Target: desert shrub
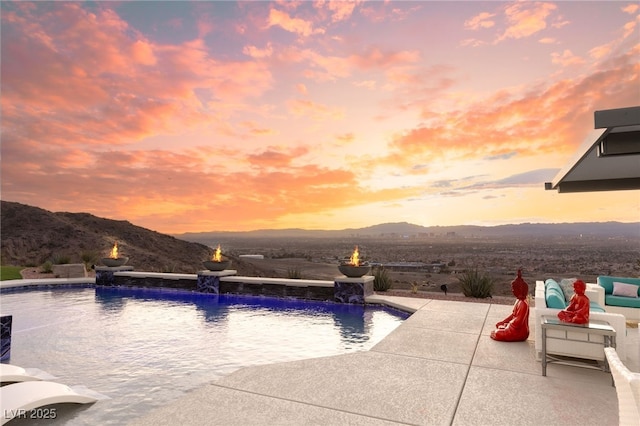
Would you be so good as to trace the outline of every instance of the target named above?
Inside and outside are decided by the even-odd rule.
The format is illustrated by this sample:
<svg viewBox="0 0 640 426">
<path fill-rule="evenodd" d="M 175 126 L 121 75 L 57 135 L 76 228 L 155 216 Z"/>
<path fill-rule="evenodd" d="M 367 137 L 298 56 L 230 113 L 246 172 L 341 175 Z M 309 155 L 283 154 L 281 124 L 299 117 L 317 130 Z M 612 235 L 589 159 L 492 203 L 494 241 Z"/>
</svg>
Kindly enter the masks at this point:
<svg viewBox="0 0 640 426">
<path fill-rule="evenodd" d="M 69 256 L 65 255 L 56 255 L 52 256 L 52 263 L 58 265 L 64 264 L 68 264 L 71 262 L 71 258 Z"/>
<path fill-rule="evenodd" d="M 287 278 L 290 279 L 300 279 L 302 278 L 302 274 L 300 270 L 297 268 L 292 268 L 287 270 Z"/>
<path fill-rule="evenodd" d="M 50 261 L 46 261 L 42 264 L 41 269 L 42 273 L 52 273 L 53 271 L 53 267 L 52 269 L 53 263 Z"/>
<path fill-rule="evenodd" d="M 483 298 L 491 297 L 494 285 L 494 280 L 486 274 L 478 272 L 477 268 L 472 270 L 466 271 L 458 277 L 461 285 L 462 292 L 466 297 Z"/>
<path fill-rule="evenodd" d="M 90 269 L 91 265 L 98 263 L 99 256 L 98 252 L 94 251 L 83 251 L 80 255 L 81 259 L 85 265 L 85 267 L 88 271 Z"/>
<path fill-rule="evenodd" d="M 377 267 L 374 272 L 374 290 L 383 292 L 389 290 L 392 286 L 392 281 L 387 271 L 382 267 Z"/>
<path fill-rule="evenodd" d="M 176 265 L 175 263 L 171 265 L 168 265 L 166 264 L 162 266 L 161 271 L 163 273 L 174 273 L 176 269 Z"/>
</svg>

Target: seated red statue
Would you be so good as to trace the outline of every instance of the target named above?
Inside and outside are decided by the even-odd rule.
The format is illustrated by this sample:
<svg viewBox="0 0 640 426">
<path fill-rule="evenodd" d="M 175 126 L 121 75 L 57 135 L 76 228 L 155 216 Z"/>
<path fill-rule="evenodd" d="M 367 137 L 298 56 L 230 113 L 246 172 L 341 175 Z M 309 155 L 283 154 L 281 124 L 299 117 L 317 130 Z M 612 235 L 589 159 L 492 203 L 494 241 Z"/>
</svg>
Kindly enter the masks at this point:
<svg viewBox="0 0 640 426">
<path fill-rule="evenodd" d="M 586 285 L 582 280 L 576 280 L 573 284 L 575 292 L 571 299 L 568 307 L 558 313 L 558 318 L 564 322 L 580 324 L 585 324 L 589 322 L 589 316 L 590 302 L 588 296 L 585 295 Z"/>
<path fill-rule="evenodd" d="M 529 333 L 529 305 L 526 299 L 528 294 L 528 284 L 522 278 L 521 270 L 518 270 L 517 278 L 511 283 L 513 295 L 517 298 L 511 315 L 496 324 L 497 329 L 491 332 L 490 337 L 495 340 L 514 342 L 527 340 Z"/>
</svg>

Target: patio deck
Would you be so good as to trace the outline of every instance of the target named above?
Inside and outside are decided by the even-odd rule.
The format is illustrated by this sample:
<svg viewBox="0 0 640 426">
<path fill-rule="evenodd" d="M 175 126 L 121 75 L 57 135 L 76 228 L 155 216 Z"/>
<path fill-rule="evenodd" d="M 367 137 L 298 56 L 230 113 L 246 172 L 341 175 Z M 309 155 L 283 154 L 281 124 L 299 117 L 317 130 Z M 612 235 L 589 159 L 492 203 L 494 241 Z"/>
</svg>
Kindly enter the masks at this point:
<svg viewBox="0 0 640 426">
<path fill-rule="evenodd" d="M 416 313 L 369 351 L 336 356 L 244 368 L 192 392 L 168 405 L 132 422 L 136 425 L 310 425 L 385 425 L 404 424 L 427 425 L 618 425 L 617 397 L 610 373 L 556 364 L 548 365 L 546 378 L 541 376 L 541 363 L 535 360 L 533 326 L 529 341 L 512 343 L 492 341 L 489 335 L 495 324 L 511 313 L 511 306 L 502 305 L 383 296 L 373 296 L 377 300 L 404 307 Z M 627 366 L 634 371 L 640 371 L 640 341 L 637 328 L 627 328 Z"/>
</svg>

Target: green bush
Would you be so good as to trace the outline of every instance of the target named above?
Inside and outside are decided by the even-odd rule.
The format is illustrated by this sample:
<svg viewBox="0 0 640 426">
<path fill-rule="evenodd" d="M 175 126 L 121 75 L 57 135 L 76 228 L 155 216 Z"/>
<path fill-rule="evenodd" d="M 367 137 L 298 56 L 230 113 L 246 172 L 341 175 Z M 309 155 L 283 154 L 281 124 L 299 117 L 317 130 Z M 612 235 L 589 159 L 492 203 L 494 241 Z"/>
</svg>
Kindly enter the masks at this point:
<svg viewBox="0 0 640 426">
<path fill-rule="evenodd" d="M 51 261 L 47 261 L 42 264 L 41 269 L 42 273 L 52 273 L 53 271 L 53 267 L 52 269 L 53 264 Z"/>
<path fill-rule="evenodd" d="M 83 251 L 80 255 L 81 259 L 85 265 L 85 267 L 88 271 L 91 267 L 91 265 L 94 265 L 98 263 L 99 256 L 98 252 L 94 251 Z"/>
<path fill-rule="evenodd" d="M 383 292 L 389 290 L 392 286 L 392 281 L 387 271 L 382 267 L 377 267 L 374 271 L 374 290 Z"/>
<path fill-rule="evenodd" d="M 71 262 L 71 258 L 69 256 L 65 255 L 55 255 L 53 256 L 52 257 L 52 263 L 56 265 L 68 264 Z"/>
<path fill-rule="evenodd" d="M 483 273 L 481 274 L 477 269 L 466 271 L 458 278 L 460 282 L 462 291 L 466 297 L 483 298 L 491 297 L 494 285 L 494 280 L 490 277 Z"/>
</svg>

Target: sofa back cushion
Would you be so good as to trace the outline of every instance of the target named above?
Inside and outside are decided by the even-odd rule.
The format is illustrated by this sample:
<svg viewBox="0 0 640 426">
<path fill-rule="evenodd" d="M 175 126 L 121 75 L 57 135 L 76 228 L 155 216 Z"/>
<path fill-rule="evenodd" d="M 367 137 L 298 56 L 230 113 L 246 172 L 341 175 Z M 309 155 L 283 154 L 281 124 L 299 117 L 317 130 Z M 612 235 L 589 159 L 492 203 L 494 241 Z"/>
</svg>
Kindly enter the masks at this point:
<svg viewBox="0 0 640 426">
<path fill-rule="evenodd" d="M 545 282 L 545 292 L 546 306 L 549 308 L 562 309 L 566 308 L 566 301 L 562 290 L 559 284 L 555 280 L 551 279 L 547 279 Z"/>
<path fill-rule="evenodd" d="M 613 283 L 617 282 L 629 284 L 633 284 L 640 287 L 640 278 L 619 277 L 607 276 L 597 276 L 597 284 L 604 288 L 606 295 L 612 295 L 614 286 Z"/>
</svg>

